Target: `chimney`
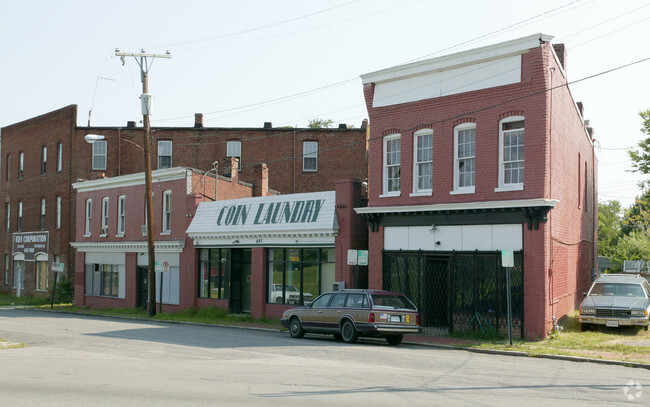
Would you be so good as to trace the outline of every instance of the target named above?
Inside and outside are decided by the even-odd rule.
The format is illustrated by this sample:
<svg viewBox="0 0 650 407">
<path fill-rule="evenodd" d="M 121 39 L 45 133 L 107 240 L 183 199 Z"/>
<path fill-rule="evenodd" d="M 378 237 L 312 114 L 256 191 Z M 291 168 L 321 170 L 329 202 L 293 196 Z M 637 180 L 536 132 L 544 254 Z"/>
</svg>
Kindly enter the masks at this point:
<svg viewBox="0 0 650 407">
<path fill-rule="evenodd" d="M 564 71 L 566 72 L 566 64 L 567 56 L 565 46 L 564 44 L 553 44 L 553 47 L 557 55 L 561 65 Z"/>
<path fill-rule="evenodd" d="M 237 157 L 230 157 L 230 175 L 231 181 L 236 184 L 239 180 L 238 181 L 239 163 L 239 158 Z"/>
<path fill-rule="evenodd" d="M 203 114 L 201 113 L 195 113 L 195 120 L 194 127 L 197 128 L 203 128 Z"/>
<path fill-rule="evenodd" d="M 266 196 L 270 195 L 268 189 L 268 168 L 267 164 L 262 163 L 256 165 L 254 171 L 254 185 L 253 196 L 256 197 Z"/>
<path fill-rule="evenodd" d="M 577 106 L 579 110 L 580 116 L 584 118 L 584 110 L 583 103 L 581 102 L 577 102 Z"/>
<path fill-rule="evenodd" d="M 134 121 L 127 121 L 127 128 L 135 128 L 136 126 L 136 122 Z"/>
<path fill-rule="evenodd" d="M 361 129 L 364 130 L 367 128 L 368 124 L 368 119 L 363 119 L 361 126 Z"/>
<path fill-rule="evenodd" d="M 264 122 L 264 124 L 263 128 L 267 129 L 271 129 L 272 127 L 272 122 Z"/>
<path fill-rule="evenodd" d="M 338 129 L 347 129 L 347 124 L 343 123 L 341 123 L 338 125 Z"/>
</svg>

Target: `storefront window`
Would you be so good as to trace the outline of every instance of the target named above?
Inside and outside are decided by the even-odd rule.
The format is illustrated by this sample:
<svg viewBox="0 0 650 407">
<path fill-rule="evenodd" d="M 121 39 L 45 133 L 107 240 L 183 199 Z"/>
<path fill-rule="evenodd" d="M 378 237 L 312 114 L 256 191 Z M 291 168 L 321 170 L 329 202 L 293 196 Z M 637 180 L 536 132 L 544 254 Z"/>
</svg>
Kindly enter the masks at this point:
<svg viewBox="0 0 650 407">
<path fill-rule="evenodd" d="M 37 269 L 36 276 L 37 279 L 36 284 L 36 289 L 40 291 L 46 291 L 48 287 L 47 286 L 47 261 L 36 261 L 36 268 Z"/>
<path fill-rule="evenodd" d="M 119 265 L 101 264 L 86 264 L 86 295 L 97 295 L 118 297 L 119 293 Z"/>
<path fill-rule="evenodd" d="M 229 289 L 229 284 L 226 271 L 230 253 L 228 249 L 218 249 L 200 249 L 199 280 L 199 297 L 202 298 L 228 299 Z"/>
<path fill-rule="evenodd" d="M 309 248 L 311 249 L 289 248 L 285 249 L 268 249 L 268 271 L 269 275 L 268 302 L 279 304 L 303 304 L 311 301 L 323 291 L 331 289 L 331 284 L 334 280 L 334 249 Z M 323 282 L 329 282 L 329 286 L 324 286 Z"/>
</svg>

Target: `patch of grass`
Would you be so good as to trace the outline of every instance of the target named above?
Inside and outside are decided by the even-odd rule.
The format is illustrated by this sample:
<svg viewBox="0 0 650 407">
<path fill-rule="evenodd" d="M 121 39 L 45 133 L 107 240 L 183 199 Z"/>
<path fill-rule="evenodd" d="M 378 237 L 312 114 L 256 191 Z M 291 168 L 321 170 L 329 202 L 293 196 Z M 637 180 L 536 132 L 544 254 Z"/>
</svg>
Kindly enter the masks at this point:
<svg viewBox="0 0 650 407">
<path fill-rule="evenodd" d="M 51 297 L 41 297 L 27 296 L 17 297 L 4 293 L 0 293 L 0 306 L 22 305 L 25 306 L 35 306 L 47 304 L 51 304 Z"/>
</svg>

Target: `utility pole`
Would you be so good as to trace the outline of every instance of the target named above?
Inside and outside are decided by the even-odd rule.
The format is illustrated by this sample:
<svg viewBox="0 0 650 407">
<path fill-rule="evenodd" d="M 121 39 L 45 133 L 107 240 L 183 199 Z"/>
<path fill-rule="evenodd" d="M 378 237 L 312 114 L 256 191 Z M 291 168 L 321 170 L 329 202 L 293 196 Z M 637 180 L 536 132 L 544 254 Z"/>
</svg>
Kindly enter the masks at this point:
<svg viewBox="0 0 650 407">
<path fill-rule="evenodd" d="M 149 316 L 152 317 L 156 315 L 155 264 L 155 254 L 153 234 L 154 233 L 153 214 L 152 181 L 152 174 L 149 149 L 150 143 L 150 125 L 149 116 L 151 112 L 153 98 L 148 93 L 148 76 L 149 70 L 155 58 L 171 58 L 171 54 L 169 50 L 164 54 L 147 54 L 144 49 L 139 53 L 125 53 L 116 48 L 115 55 L 121 57 L 123 66 L 125 62 L 125 57 L 134 57 L 141 69 L 141 78 L 143 89 L 143 94 L 141 95 L 144 130 L 144 144 L 143 149 L 145 165 L 145 192 L 147 215 L 148 263 L 149 264 L 148 277 L 148 287 L 149 301 L 148 306 Z M 148 58 L 152 58 L 150 64 Z"/>
</svg>

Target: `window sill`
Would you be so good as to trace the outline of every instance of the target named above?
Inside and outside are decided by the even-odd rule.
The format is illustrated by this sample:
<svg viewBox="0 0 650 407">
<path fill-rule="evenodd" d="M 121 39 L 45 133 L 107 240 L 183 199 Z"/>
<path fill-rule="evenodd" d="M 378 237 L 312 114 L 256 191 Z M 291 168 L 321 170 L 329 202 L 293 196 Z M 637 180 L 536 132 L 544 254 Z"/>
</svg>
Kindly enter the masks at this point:
<svg viewBox="0 0 650 407">
<path fill-rule="evenodd" d="M 105 238 L 109 235 L 105 234 L 103 234 L 98 236 L 101 238 Z"/>
<path fill-rule="evenodd" d="M 313 170 L 303 169 L 303 172 L 306 173 L 316 173 L 319 171 L 317 170 Z"/>
<path fill-rule="evenodd" d="M 506 186 L 501 186 L 497 188 L 495 188 L 494 192 L 503 192 L 516 191 L 520 191 L 524 190 L 524 188 L 523 184 L 514 184 L 516 185 Z"/>
<path fill-rule="evenodd" d="M 162 236 L 166 236 L 171 235 L 171 231 L 164 231 L 166 232 L 161 232 L 160 235 Z"/>
<path fill-rule="evenodd" d="M 432 196 L 432 190 L 427 190 L 429 191 L 420 191 L 409 194 L 409 197 L 428 196 Z"/>
<path fill-rule="evenodd" d="M 84 238 L 88 238 L 92 236 L 91 234 L 84 234 L 83 236 Z"/>
<path fill-rule="evenodd" d="M 401 196 L 401 192 L 396 192 L 398 193 L 388 193 L 379 195 L 379 198 L 393 197 L 397 197 Z"/>
<path fill-rule="evenodd" d="M 475 187 L 470 187 L 472 188 L 467 187 L 469 188 L 461 188 L 454 190 L 450 191 L 450 195 L 473 194 L 475 193 Z"/>
<path fill-rule="evenodd" d="M 120 238 L 121 238 L 125 236 L 125 234 L 123 233 L 119 233 L 114 236 Z"/>
</svg>

